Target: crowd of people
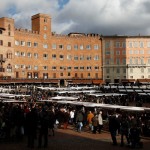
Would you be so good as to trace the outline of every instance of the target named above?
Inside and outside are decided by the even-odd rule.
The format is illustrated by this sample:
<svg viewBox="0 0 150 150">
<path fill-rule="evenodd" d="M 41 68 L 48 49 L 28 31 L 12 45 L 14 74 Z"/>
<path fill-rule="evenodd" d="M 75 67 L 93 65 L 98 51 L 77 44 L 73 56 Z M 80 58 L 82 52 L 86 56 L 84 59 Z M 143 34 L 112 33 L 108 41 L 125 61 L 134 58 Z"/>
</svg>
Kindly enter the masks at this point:
<svg viewBox="0 0 150 150">
<path fill-rule="evenodd" d="M 55 136 L 55 129 L 60 128 L 67 129 L 69 125 L 73 126 L 78 133 L 85 132 L 85 128 L 92 134 L 101 134 L 104 129 L 110 132 L 111 137 L 113 145 L 117 145 L 118 143 L 116 136 L 120 133 L 121 141 L 120 145 L 123 146 L 126 144 L 132 147 L 141 146 L 142 144 L 140 141 L 140 136 L 150 136 L 150 112 L 142 112 L 138 113 L 132 112 L 124 112 L 118 109 L 116 110 L 78 106 L 66 104 L 59 104 L 56 102 L 38 102 L 37 99 L 47 99 L 56 94 L 50 91 L 31 90 L 29 89 L 23 94 L 29 94 L 32 96 L 25 99 L 28 101 L 25 103 L 6 103 L 0 102 L 0 140 L 10 140 L 8 141 L 22 140 L 26 135 L 27 139 L 27 146 L 31 148 L 35 147 L 35 140 L 39 141 L 38 142 L 38 147 L 48 147 L 48 136 Z M 108 98 L 104 96 L 100 99 L 106 103 L 110 103 L 111 99 L 115 99 L 118 101 L 116 97 L 114 98 L 113 96 Z M 87 96 L 79 93 L 79 95 L 83 101 L 91 101 L 92 97 Z M 123 97 L 118 96 L 118 99 L 125 99 L 125 101 L 130 101 L 129 97 L 131 97 L 131 94 L 128 98 L 127 96 Z M 19 93 L 22 91 L 16 91 Z"/>
</svg>

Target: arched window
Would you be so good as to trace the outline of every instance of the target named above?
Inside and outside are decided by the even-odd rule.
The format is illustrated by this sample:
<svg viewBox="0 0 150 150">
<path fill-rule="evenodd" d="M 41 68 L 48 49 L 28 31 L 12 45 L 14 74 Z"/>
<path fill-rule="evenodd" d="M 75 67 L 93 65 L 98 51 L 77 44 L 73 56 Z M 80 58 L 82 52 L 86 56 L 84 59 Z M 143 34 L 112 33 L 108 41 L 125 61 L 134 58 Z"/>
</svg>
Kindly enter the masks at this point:
<svg viewBox="0 0 150 150">
<path fill-rule="evenodd" d="M 11 64 L 8 64 L 7 67 L 7 72 L 12 72 L 12 68 Z"/>
<path fill-rule="evenodd" d="M 12 52 L 7 52 L 7 56 L 6 54 L 7 59 L 12 59 Z"/>
</svg>

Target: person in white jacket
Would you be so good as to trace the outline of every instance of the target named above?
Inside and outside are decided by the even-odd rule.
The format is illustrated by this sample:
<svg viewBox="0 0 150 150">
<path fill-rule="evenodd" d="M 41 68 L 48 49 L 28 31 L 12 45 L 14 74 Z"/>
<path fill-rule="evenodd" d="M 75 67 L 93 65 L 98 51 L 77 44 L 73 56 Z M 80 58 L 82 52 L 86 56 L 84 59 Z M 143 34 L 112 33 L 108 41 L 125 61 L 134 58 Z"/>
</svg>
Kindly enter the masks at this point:
<svg viewBox="0 0 150 150">
<path fill-rule="evenodd" d="M 99 111 L 98 116 L 98 131 L 100 134 L 103 127 L 103 122 L 102 111 Z"/>
</svg>

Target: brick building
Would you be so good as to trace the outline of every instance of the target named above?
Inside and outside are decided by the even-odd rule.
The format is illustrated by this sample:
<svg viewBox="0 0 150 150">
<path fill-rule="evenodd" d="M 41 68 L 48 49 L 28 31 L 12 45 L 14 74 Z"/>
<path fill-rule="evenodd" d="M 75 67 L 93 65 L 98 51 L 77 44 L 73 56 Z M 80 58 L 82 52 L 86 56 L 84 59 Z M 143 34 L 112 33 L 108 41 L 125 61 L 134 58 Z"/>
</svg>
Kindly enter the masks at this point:
<svg viewBox="0 0 150 150">
<path fill-rule="evenodd" d="M 3 80 L 4 78 L 15 79 L 32 79 L 48 81 L 57 80 L 63 84 L 82 82 L 85 83 L 99 83 L 103 80 L 102 65 L 102 41 L 101 37 L 97 34 L 71 33 L 67 35 L 62 35 L 51 32 L 51 16 L 44 14 L 37 14 L 31 17 L 32 26 L 31 31 L 24 29 L 15 29 L 14 24 L 14 20 L 6 17 L 0 18 L 0 76 Z"/>
</svg>

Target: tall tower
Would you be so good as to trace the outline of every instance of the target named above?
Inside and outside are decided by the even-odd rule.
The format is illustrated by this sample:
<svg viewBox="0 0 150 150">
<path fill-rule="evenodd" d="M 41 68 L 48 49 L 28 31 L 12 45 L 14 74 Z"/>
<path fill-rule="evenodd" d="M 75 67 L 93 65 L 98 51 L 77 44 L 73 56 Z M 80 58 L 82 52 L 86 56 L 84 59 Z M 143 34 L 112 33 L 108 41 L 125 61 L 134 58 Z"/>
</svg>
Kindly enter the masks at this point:
<svg viewBox="0 0 150 150">
<path fill-rule="evenodd" d="M 32 31 L 38 31 L 39 33 L 40 34 L 44 36 L 45 35 L 46 36 L 50 36 L 51 34 L 51 19 L 49 15 L 38 13 L 40 14 L 37 14 L 33 16 L 32 17 Z"/>
</svg>

